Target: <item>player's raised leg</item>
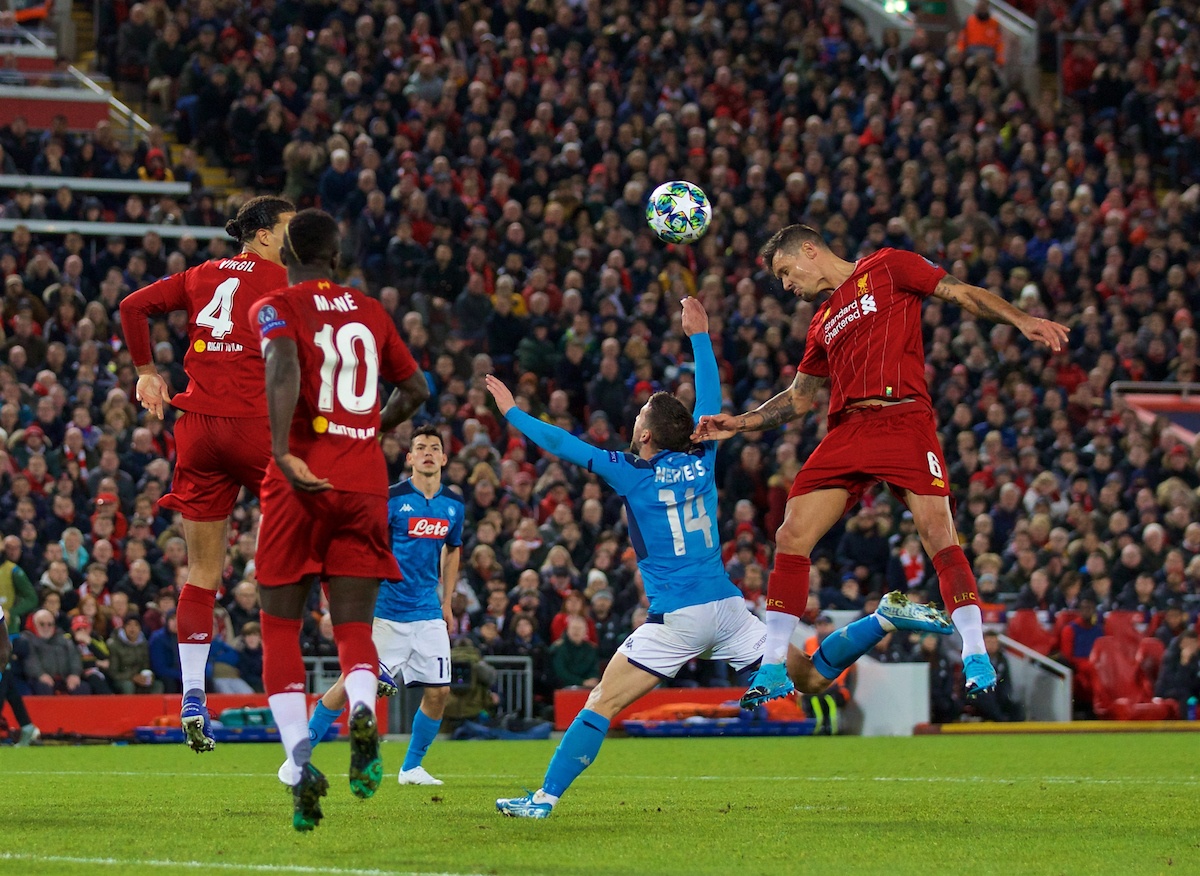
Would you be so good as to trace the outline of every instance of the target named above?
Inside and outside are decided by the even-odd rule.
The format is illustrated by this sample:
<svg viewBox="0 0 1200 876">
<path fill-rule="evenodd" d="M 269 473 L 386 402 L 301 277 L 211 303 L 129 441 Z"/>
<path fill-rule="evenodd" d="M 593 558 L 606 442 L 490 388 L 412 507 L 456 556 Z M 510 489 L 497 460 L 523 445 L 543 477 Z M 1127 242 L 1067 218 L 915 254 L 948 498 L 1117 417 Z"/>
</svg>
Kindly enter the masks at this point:
<svg viewBox="0 0 1200 876">
<path fill-rule="evenodd" d="M 205 695 L 205 673 L 213 630 L 213 611 L 216 592 L 220 584 L 228 540 L 226 519 L 206 521 L 184 519 L 184 534 L 188 549 L 189 579 L 179 596 L 177 609 L 178 645 L 182 674 L 182 689 L 181 724 L 187 745 L 197 752 L 211 751 L 215 747 Z"/>
<path fill-rule="evenodd" d="M 378 578 L 334 576 L 329 581 L 331 615 L 350 713 L 349 726 L 351 757 L 349 779 L 352 792 L 360 798 L 369 798 L 375 793 L 383 775 L 375 710 L 377 686 L 378 654 L 372 638 L 372 623 L 379 584 Z"/>
<path fill-rule="evenodd" d="M 971 699 L 996 687 L 996 674 L 987 655 L 983 637 L 983 625 L 976 580 L 970 564 L 959 542 L 948 499 L 943 496 L 919 495 L 907 490 L 905 498 L 926 551 L 931 557 L 938 580 L 943 603 L 962 639 L 962 650 L 967 698 Z"/>
<path fill-rule="evenodd" d="M 947 635 L 955 629 L 948 616 L 939 609 L 911 602 L 901 593 L 894 591 L 885 595 L 876 611 L 849 624 L 826 637 L 811 657 L 792 645 L 787 656 L 788 675 L 803 694 L 821 694 L 849 667 L 875 647 L 888 633 L 898 629 L 919 632 L 929 632 Z"/>
<path fill-rule="evenodd" d="M 503 798 L 496 801 L 497 810 L 507 816 L 533 818 L 547 818 L 561 796 L 575 779 L 594 762 L 613 718 L 623 709 L 653 689 L 661 681 L 660 677 L 633 664 L 619 651 L 609 663 L 600 682 L 591 692 L 583 710 L 575 717 L 556 750 L 549 765 L 541 789 L 519 798 Z"/>
<path fill-rule="evenodd" d="M 839 488 L 816 490 L 791 497 L 787 504 L 784 520 L 777 532 L 775 564 L 768 581 L 766 618 L 767 636 L 762 665 L 752 678 L 748 689 L 741 699 L 742 707 L 752 708 L 770 700 L 789 695 L 794 689 L 785 667 L 789 642 L 807 605 L 811 565 L 810 554 L 817 541 L 844 515 L 849 492 Z"/>
<path fill-rule="evenodd" d="M 299 831 L 309 831 L 318 825 L 323 816 L 320 803 L 328 788 L 328 781 L 311 763 L 311 750 L 307 728 L 307 699 L 305 693 L 305 669 L 299 643 L 303 609 L 313 580 L 309 578 L 297 584 L 260 587 L 261 612 L 260 617 L 263 636 L 263 678 L 269 704 L 288 760 L 297 765 L 299 773 L 293 785 L 293 827 Z"/>
</svg>

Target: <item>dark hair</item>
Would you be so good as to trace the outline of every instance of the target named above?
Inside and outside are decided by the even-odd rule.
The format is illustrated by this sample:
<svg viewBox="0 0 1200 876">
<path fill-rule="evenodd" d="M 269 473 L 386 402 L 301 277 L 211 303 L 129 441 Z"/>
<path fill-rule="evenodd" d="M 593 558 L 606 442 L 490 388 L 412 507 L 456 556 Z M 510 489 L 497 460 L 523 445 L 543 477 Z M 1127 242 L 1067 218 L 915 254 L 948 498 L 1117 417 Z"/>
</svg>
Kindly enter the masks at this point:
<svg viewBox="0 0 1200 876">
<path fill-rule="evenodd" d="M 283 198 L 272 196 L 258 196 L 249 200 L 241 206 L 235 218 L 229 220 L 225 225 L 225 232 L 240 243 L 245 243 L 252 239 L 258 230 L 274 228 L 283 213 L 295 212 L 296 208 L 291 202 Z"/>
<path fill-rule="evenodd" d="M 760 253 L 764 266 L 774 275 L 773 261 L 776 254 L 781 251 L 793 251 L 797 249 L 804 243 L 809 242 L 822 249 L 828 249 L 827 244 L 819 232 L 810 226 L 802 224 L 794 224 L 785 227 L 776 232 L 761 248 Z"/>
<path fill-rule="evenodd" d="M 444 440 L 439 427 L 433 423 L 428 423 L 413 430 L 410 442 L 410 447 L 418 437 L 424 436 L 438 439 L 439 443 L 444 446 Z"/>
<path fill-rule="evenodd" d="M 310 208 L 299 212 L 290 220 L 284 234 L 283 255 L 288 266 L 325 267 L 335 259 L 339 248 L 339 234 L 337 222 L 331 215 L 319 209 Z"/>
<path fill-rule="evenodd" d="M 694 446 L 690 436 L 695 428 L 691 416 L 681 401 L 665 391 L 659 391 L 649 398 L 645 425 L 649 428 L 655 446 L 662 449 L 680 452 L 687 452 Z"/>
</svg>

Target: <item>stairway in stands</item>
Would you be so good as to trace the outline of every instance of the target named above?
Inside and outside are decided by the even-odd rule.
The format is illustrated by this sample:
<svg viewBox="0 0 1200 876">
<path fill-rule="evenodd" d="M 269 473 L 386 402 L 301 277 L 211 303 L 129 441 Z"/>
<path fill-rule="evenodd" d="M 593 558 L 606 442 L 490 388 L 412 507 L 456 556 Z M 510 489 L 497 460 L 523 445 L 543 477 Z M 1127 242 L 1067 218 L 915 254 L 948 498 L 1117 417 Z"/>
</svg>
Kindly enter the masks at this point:
<svg viewBox="0 0 1200 876">
<path fill-rule="evenodd" d="M 76 30 L 76 53 L 75 66 L 81 70 L 90 73 L 97 70 L 95 27 L 92 0 L 77 0 L 72 7 L 72 17 Z M 201 155 L 199 162 L 204 185 L 219 202 L 238 189 L 235 182 L 225 167 L 209 165 Z M 170 148 L 170 163 L 179 163 L 184 146 L 176 142 L 174 136 L 168 132 L 166 139 Z M 129 107 L 136 112 L 145 114 L 146 110 L 136 99 Z M 129 104 L 127 97 L 118 86 L 117 91 L 119 99 Z"/>
</svg>

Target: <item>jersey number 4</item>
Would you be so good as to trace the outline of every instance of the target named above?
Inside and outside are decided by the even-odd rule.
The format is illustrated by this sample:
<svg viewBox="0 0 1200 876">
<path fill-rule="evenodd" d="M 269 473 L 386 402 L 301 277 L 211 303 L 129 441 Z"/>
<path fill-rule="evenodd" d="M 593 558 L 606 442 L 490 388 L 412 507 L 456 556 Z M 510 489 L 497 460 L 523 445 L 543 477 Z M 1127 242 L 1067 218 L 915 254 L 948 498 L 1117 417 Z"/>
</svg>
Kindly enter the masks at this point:
<svg viewBox="0 0 1200 876">
<path fill-rule="evenodd" d="M 234 325 L 230 317 L 232 309 L 234 296 L 240 284 L 240 278 L 232 277 L 227 279 L 217 286 L 213 297 L 197 315 L 195 321 L 197 325 L 210 329 L 212 337 L 216 339 L 224 339 L 232 330 Z"/>
<path fill-rule="evenodd" d="M 356 322 L 343 325 L 335 331 L 333 326 L 326 324 L 314 335 L 314 342 L 325 356 L 320 372 L 321 382 L 318 398 L 318 408 L 324 412 L 334 411 L 334 392 L 341 408 L 350 413 L 360 414 L 369 413 L 374 407 L 378 398 L 379 359 L 375 337 L 365 325 Z M 361 381 L 363 389 L 358 389 L 360 381 L 359 365 L 366 369 Z M 358 345 L 361 345 L 362 353 L 360 357 Z"/>
<path fill-rule="evenodd" d="M 694 489 L 688 488 L 685 492 L 682 503 L 678 500 L 675 492 L 669 489 L 659 489 L 659 498 L 666 506 L 667 515 L 672 535 L 674 554 L 682 557 L 686 552 L 684 532 L 702 532 L 705 542 L 706 548 L 713 549 L 714 543 L 712 531 L 712 522 L 707 513 L 703 497 L 695 495 Z M 680 508 L 682 508 L 682 526 L 680 516 Z"/>
</svg>

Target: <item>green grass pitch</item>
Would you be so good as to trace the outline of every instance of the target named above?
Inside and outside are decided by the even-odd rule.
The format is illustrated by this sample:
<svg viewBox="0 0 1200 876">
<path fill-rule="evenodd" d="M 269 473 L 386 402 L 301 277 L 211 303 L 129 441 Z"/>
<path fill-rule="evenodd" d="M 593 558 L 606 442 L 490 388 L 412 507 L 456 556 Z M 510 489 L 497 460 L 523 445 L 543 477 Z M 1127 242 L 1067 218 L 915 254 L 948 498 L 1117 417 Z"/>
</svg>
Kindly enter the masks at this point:
<svg viewBox="0 0 1200 876">
<path fill-rule="evenodd" d="M 323 823 L 313 834 L 299 835 L 290 828 L 290 794 L 274 777 L 282 751 L 276 744 L 225 745 L 201 757 L 180 746 L 95 746 L 0 749 L 0 874 L 326 873 L 335 876 L 398 874 L 817 874 L 1200 874 L 1196 741 L 1191 734 L 1093 734 L 1074 736 L 641 740 L 612 738 L 547 821 L 508 820 L 494 811 L 494 798 L 537 787 L 555 742 L 437 742 L 425 765 L 447 783 L 439 788 L 399 787 L 394 777 L 404 753 L 403 743 L 384 744 L 386 783 L 370 802 L 351 798 L 345 777 L 349 751 L 344 743 L 321 745 L 314 760 L 332 779 Z"/>
</svg>

